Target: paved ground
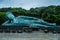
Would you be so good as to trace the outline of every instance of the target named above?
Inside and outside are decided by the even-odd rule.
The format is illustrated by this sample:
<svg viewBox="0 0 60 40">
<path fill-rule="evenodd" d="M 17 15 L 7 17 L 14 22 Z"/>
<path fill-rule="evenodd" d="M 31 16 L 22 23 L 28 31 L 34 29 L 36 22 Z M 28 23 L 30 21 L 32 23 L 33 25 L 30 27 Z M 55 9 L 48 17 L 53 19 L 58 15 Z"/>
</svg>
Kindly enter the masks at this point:
<svg viewBox="0 0 60 40">
<path fill-rule="evenodd" d="M 38 30 L 36 33 L 36 31 L 32 33 L 0 33 L 0 40 L 59 40 L 60 36 L 59 37 L 60 34 L 47 33 L 47 34 L 42 32 L 38 32 Z"/>
</svg>

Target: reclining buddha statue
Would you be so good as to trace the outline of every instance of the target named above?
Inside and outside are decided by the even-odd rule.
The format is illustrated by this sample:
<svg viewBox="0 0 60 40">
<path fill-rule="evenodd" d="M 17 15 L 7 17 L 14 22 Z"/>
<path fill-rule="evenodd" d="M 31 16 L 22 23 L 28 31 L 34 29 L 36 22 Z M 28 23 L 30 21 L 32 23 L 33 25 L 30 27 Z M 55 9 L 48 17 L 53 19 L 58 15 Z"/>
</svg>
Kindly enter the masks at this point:
<svg viewBox="0 0 60 40">
<path fill-rule="evenodd" d="M 7 12 L 6 15 L 6 16 L 8 20 L 9 21 L 7 21 L 1 25 L 16 25 L 14 24 L 19 25 L 17 24 L 21 25 L 25 25 L 34 26 L 56 26 L 56 23 L 49 23 L 41 19 L 33 17 L 27 16 L 21 16 L 15 17 L 11 12 Z"/>
</svg>

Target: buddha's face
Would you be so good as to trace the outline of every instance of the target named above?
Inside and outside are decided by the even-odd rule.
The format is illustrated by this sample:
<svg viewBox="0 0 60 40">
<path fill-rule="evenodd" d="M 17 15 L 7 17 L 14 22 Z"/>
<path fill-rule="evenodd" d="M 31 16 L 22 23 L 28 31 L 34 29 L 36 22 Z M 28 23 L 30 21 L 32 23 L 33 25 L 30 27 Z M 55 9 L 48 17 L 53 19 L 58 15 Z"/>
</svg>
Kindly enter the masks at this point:
<svg viewBox="0 0 60 40">
<path fill-rule="evenodd" d="M 13 20 L 15 18 L 13 14 L 9 12 L 7 12 L 6 15 L 8 19 Z"/>
</svg>

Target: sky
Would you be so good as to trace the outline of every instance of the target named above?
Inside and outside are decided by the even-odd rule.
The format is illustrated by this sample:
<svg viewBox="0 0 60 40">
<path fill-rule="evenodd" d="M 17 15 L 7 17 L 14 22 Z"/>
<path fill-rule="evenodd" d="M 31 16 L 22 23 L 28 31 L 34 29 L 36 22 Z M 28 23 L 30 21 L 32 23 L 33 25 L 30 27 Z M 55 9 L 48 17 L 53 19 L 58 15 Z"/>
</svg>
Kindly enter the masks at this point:
<svg viewBox="0 0 60 40">
<path fill-rule="evenodd" d="M 60 5 L 60 0 L 0 0 L 0 8 L 9 7 L 21 7 L 25 9 L 28 9 L 32 8 L 45 6 L 54 5 Z"/>
</svg>

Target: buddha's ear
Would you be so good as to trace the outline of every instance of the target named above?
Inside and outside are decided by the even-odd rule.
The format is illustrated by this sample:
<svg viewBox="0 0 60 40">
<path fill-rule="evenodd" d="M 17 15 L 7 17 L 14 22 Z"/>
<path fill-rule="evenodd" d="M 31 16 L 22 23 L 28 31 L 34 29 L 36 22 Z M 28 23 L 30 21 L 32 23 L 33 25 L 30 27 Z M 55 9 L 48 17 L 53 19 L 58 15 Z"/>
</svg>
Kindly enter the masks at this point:
<svg viewBox="0 0 60 40">
<path fill-rule="evenodd" d="M 7 19 L 12 20 L 16 17 L 10 12 L 6 12 L 6 15 Z"/>
</svg>

